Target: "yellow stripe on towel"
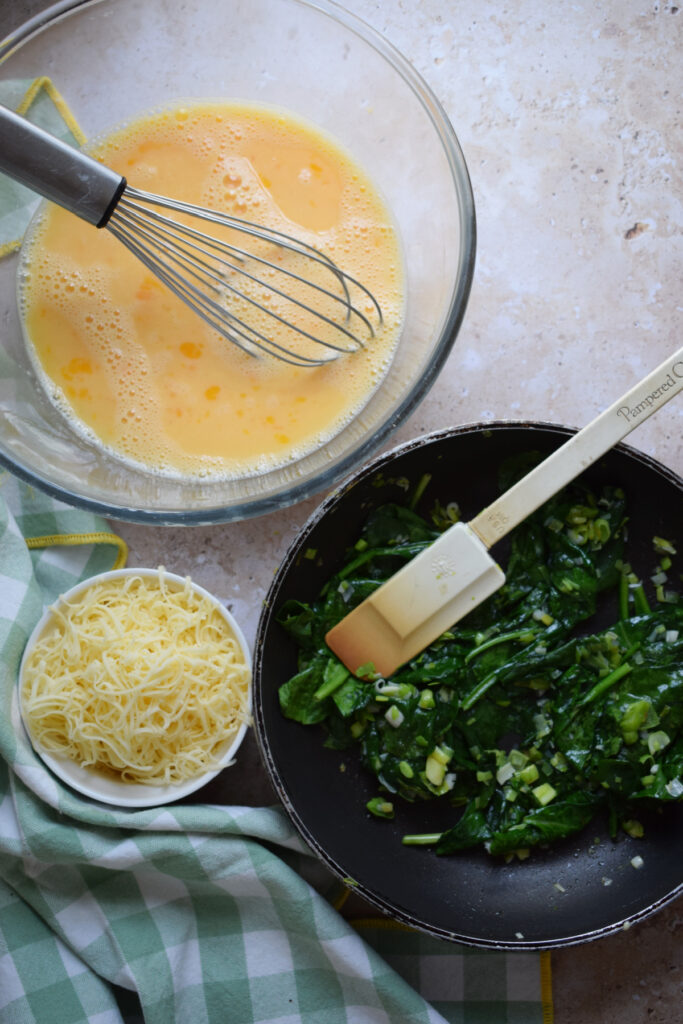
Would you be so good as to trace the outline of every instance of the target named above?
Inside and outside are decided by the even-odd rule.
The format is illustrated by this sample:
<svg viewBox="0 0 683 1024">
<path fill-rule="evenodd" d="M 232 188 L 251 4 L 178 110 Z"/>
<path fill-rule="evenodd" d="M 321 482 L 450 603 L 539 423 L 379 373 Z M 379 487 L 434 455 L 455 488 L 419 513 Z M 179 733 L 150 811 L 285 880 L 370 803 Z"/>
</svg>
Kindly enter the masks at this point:
<svg viewBox="0 0 683 1024">
<path fill-rule="evenodd" d="M 65 100 L 56 88 L 50 78 L 41 75 L 32 82 L 17 108 L 16 112 L 24 117 L 42 90 L 52 101 L 69 130 L 77 142 L 81 146 L 86 142 L 86 137 L 79 125 Z"/>
<path fill-rule="evenodd" d="M 543 1024 L 553 1024 L 554 1018 L 552 986 L 551 955 L 549 951 L 542 951 L 540 955 L 541 1002 L 542 1006 L 542 1020 Z"/>
<path fill-rule="evenodd" d="M 26 543 L 29 549 L 47 548 L 53 546 L 75 546 L 87 544 L 108 544 L 118 548 L 118 553 L 111 569 L 117 569 L 125 567 L 128 555 L 128 548 L 126 542 L 116 534 L 104 531 L 90 533 L 49 535 L 37 537 L 26 538 Z"/>
</svg>

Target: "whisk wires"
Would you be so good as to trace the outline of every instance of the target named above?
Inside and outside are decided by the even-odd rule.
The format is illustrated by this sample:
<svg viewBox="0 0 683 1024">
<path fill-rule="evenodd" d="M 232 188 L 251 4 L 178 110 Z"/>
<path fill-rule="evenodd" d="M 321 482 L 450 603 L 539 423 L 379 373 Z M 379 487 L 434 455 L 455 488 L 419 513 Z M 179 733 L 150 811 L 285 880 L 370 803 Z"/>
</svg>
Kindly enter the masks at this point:
<svg viewBox="0 0 683 1024">
<path fill-rule="evenodd" d="M 360 350 L 375 334 L 375 326 L 382 323 L 381 307 L 367 287 L 338 267 L 326 254 L 289 234 L 225 214 L 186 203 L 173 201 L 126 186 L 106 227 L 173 292 L 224 337 L 252 355 L 263 352 L 294 365 L 312 367 L 323 365 L 341 354 Z M 158 212 L 154 206 L 173 210 L 173 218 Z M 220 230 L 222 236 L 199 229 L 207 225 Z"/>
</svg>

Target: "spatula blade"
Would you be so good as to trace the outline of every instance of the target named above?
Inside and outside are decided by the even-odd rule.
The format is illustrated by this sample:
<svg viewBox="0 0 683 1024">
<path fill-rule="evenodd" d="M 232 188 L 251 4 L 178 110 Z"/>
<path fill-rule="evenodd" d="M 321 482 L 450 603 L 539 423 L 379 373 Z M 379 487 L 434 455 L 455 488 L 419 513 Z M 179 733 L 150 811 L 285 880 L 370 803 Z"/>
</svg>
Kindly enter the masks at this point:
<svg viewBox="0 0 683 1024">
<path fill-rule="evenodd" d="M 327 633 L 326 643 L 352 673 L 356 674 L 359 668 L 371 664 L 376 672 L 386 677 L 417 654 L 498 589 L 506 578 L 477 535 L 464 523 L 458 523 L 449 529 L 431 545 L 388 580 Z"/>
</svg>

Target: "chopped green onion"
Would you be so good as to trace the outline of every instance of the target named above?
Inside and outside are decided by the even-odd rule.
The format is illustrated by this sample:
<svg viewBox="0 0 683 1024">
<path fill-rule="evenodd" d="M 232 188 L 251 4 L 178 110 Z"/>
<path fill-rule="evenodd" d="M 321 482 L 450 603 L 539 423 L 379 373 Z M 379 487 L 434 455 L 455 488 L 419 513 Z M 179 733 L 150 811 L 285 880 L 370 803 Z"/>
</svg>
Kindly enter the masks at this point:
<svg viewBox="0 0 683 1024">
<path fill-rule="evenodd" d="M 426 488 L 431 480 L 431 473 L 425 473 L 421 478 L 411 498 L 409 505 L 410 509 L 414 510 L 419 502 Z"/>
<path fill-rule="evenodd" d="M 524 783 L 529 785 L 539 779 L 539 772 L 537 766 L 534 764 L 529 764 L 521 770 L 519 774 L 521 779 Z"/>
<path fill-rule="evenodd" d="M 375 681 L 374 688 L 376 693 L 386 698 L 395 697 L 402 699 L 408 698 L 415 692 L 413 687 L 409 684 L 403 683 L 399 683 L 381 678 Z"/>
<path fill-rule="evenodd" d="M 550 784 L 546 782 L 532 789 L 532 793 L 540 806 L 545 806 L 553 800 L 557 795 L 557 791 Z"/>
<path fill-rule="evenodd" d="M 366 807 L 368 811 L 377 817 L 386 819 L 390 819 L 394 817 L 394 806 L 392 802 L 380 797 L 375 797 L 367 802 Z"/>
<path fill-rule="evenodd" d="M 503 785 L 514 776 L 515 770 L 512 764 L 508 761 L 499 768 L 496 773 L 496 779 L 499 785 Z"/>
<path fill-rule="evenodd" d="M 670 738 L 666 732 L 659 730 L 648 735 L 647 743 L 651 755 L 655 755 L 663 750 L 671 742 Z"/>
<path fill-rule="evenodd" d="M 609 538 L 611 533 L 608 521 L 600 517 L 595 519 L 593 525 L 593 539 L 602 544 L 606 543 Z"/>
<path fill-rule="evenodd" d="M 433 692 L 429 688 L 422 690 L 418 701 L 419 707 L 425 710 L 433 709 L 435 706 L 435 700 Z"/>
<path fill-rule="evenodd" d="M 536 732 L 536 738 L 541 739 L 550 733 L 551 729 L 551 724 L 544 714 L 538 713 L 533 716 L 533 722 Z"/>
<path fill-rule="evenodd" d="M 533 619 L 540 622 L 544 625 L 549 627 L 554 622 L 554 618 L 546 611 L 542 609 L 536 609 L 532 614 Z"/>
<path fill-rule="evenodd" d="M 376 680 L 381 677 L 377 671 L 373 662 L 369 661 L 359 666 L 356 670 L 354 674 L 356 677 L 364 680 Z"/>
<path fill-rule="evenodd" d="M 436 745 L 430 755 L 441 764 L 446 765 L 449 763 L 453 755 L 453 750 L 445 745 Z"/>
<path fill-rule="evenodd" d="M 433 786 L 438 787 L 443 783 L 446 772 L 446 768 L 445 764 L 438 760 L 433 755 L 429 755 L 426 760 L 425 767 L 425 774 L 427 779 Z"/>
<path fill-rule="evenodd" d="M 522 769 L 527 763 L 529 759 L 527 755 L 517 749 L 513 749 L 509 751 L 508 759 L 515 769 L 518 770 Z"/>
<path fill-rule="evenodd" d="M 396 705 L 392 704 L 385 713 L 384 717 L 388 724 L 397 729 L 404 721 L 404 716 L 401 710 Z"/>
<path fill-rule="evenodd" d="M 558 533 L 563 529 L 563 524 L 558 518 L 554 517 L 548 517 L 544 524 L 547 528 L 553 532 Z"/>
<path fill-rule="evenodd" d="M 405 845 L 429 845 L 436 844 L 440 839 L 443 833 L 426 833 L 422 834 L 414 834 L 404 835 L 401 842 Z"/>
</svg>

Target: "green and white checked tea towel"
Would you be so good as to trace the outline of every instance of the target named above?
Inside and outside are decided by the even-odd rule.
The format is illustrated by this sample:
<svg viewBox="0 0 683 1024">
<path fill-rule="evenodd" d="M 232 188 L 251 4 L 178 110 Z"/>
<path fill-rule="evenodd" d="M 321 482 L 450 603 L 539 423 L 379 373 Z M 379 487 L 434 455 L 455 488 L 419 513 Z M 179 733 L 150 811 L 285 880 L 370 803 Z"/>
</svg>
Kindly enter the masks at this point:
<svg viewBox="0 0 683 1024">
<path fill-rule="evenodd" d="M 0 718 L 0 1022 L 6 1024 L 121 1024 L 124 1002 L 111 985 L 136 992 L 146 1024 L 442 1024 L 546 1024 L 553 1018 L 545 983 L 548 958 L 529 953 L 479 952 L 436 940 L 384 921 L 349 925 L 328 900 L 336 885 L 297 837 L 282 809 L 179 804 L 139 811 L 108 808 L 71 792 L 44 768 L 9 712 L 23 646 L 44 605 L 80 578 L 111 567 L 120 552 L 105 523 L 90 514 L 63 505 L 5 475 L 0 478 L 0 684 L 4 713 Z M 64 546 L 73 533 L 98 542 Z M 30 548 L 26 539 L 38 537 L 50 546 Z"/>
</svg>

